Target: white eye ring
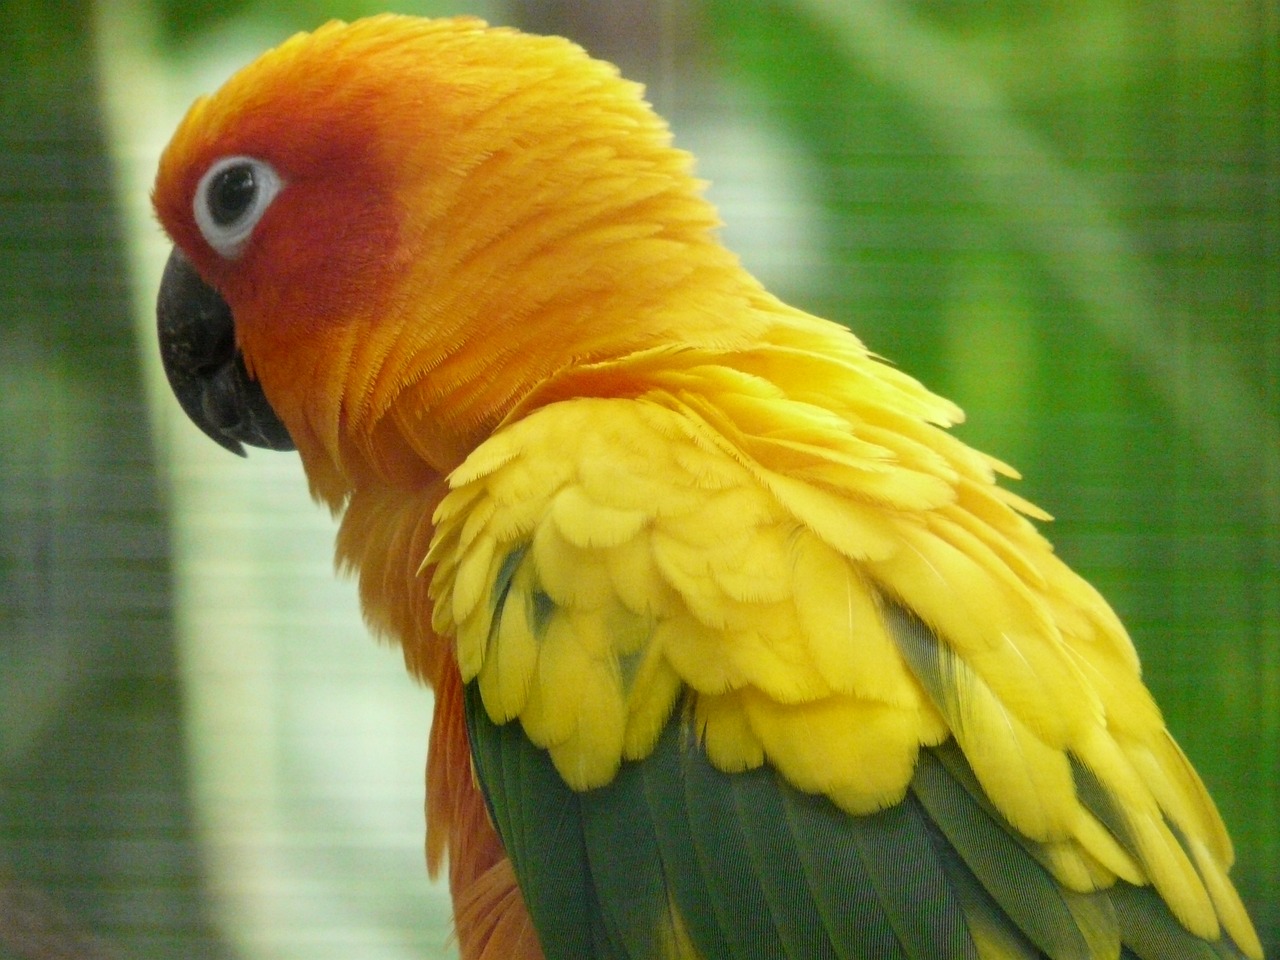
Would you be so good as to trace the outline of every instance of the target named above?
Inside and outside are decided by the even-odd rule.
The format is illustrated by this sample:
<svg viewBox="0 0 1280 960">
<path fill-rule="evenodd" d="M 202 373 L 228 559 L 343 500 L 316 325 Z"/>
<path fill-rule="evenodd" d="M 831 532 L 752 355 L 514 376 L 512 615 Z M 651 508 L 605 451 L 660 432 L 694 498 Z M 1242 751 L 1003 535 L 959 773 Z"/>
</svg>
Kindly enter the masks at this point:
<svg viewBox="0 0 1280 960">
<path fill-rule="evenodd" d="M 200 232 L 212 248 L 226 259 L 235 259 L 239 257 L 264 213 L 284 186 L 283 180 L 271 165 L 254 157 L 235 155 L 220 159 L 211 166 L 198 183 L 193 201 L 193 213 Z"/>
</svg>

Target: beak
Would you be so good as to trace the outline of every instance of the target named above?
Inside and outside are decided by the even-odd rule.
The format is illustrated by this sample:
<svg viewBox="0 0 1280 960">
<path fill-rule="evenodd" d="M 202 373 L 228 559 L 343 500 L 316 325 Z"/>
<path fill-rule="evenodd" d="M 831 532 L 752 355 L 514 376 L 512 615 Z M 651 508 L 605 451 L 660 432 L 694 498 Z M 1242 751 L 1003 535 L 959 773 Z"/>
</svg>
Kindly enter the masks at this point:
<svg viewBox="0 0 1280 960">
<path fill-rule="evenodd" d="M 186 414 L 206 435 L 230 451 L 244 457 L 243 443 L 275 450 L 292 450 L 296 448 L 287 430 L 267 400 L 259 382 L 251 378 L 236 343 L 234 318 L 224 299 L 201 279 L 184 254 L 175 246 L 167 262 L 160 285 L 156 311 L 161 358 L 170 386 Z"/>
</svg>

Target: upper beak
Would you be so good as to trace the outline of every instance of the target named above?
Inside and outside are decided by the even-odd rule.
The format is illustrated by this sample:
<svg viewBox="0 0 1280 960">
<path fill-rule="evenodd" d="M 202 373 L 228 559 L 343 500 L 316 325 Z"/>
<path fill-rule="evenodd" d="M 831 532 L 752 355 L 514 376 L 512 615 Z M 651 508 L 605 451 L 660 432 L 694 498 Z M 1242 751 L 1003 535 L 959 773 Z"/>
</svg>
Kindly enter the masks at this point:
<svg viewBox="0 0 1280 960">
<path fill-rule="evenodd" d="M 236 343 L 234 317 L 223 298 L 200 278 L 184 254 L 175 246 L 167 262 L 160 285 L 156 311 L 161 358 L 169 383 L 184 411 L 197 426 L 218 444 L 244 457 L 243 443 L 278 450 L 296 449 L 288 431 L 269 404 L 259 382 L 251 378 Z"/>
</svg>

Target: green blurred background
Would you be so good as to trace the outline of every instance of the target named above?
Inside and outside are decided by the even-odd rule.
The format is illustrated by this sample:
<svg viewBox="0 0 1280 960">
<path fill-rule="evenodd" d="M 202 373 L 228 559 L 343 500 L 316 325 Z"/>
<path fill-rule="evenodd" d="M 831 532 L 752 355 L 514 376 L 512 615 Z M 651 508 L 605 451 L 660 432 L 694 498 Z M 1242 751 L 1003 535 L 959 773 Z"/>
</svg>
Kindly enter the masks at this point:
<svg viewBox="0 0 1280 960">
<path fill-rule="evenodd" d="M 1273 956 L 1280 956 L 1280 15 L 1275 0 L 1075 0 L 876 0 L 399 3 L 129 0 L 32 4 L 4 0 L 0 47 L 0 957 L 390 958 L 452 956 L 444 894 L 424 878 L 420 786 L 430 699 L 403 676 L 396 653 L 365 640 L 351 588 L 331 576 L 331 522 L 309 502 L 294 458 L 262 453 L 240 462 L 195 435 L 158 382 L 148 312 L 165 246 L 145 206 L 156 155 L 189 99 L 292 31 L 385 8 L 432 14 L 460 12 L 573 38 L 643 82 L 711 183 L 729 244 L 786 300 L 847 323 L 875 349 L 967 408 L 963 436 L 1023 470 L 1018 490 L 1059 517 L 1049 532 L 1062 555 L 1102 589 L 1129 625 L 1171 727 L 1215 795 L 1237 844 L 1236 878 Z"/>
</svg>

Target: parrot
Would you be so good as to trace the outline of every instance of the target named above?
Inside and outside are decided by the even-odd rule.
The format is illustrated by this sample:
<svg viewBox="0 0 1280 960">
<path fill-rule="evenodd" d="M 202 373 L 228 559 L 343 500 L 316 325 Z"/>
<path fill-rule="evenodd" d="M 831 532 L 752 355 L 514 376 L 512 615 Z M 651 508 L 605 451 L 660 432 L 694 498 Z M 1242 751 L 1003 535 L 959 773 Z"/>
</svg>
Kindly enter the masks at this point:
<svg viewBox="0 0 1280 960">
<path fill-rule="evenodd" d="M 156 300 L 161 361 L 181 408 L 213 441 L 242 456 L 247 445 L 298 453 L 312 497 L 338 517 L 335 567 L 355 580 L 370 633 L 400 646 L 409 673 L 434 691 L 426 764 L 426 863 L 432 877 L 447 871 L 457 949 L 465 960 L 817 960 L 1162 960 L 1263 958 L 1261 943 L 1228 874 L 1235 854 L 1220 814 L 1143 682 L 1134 644 L 1108 602 L 1056 554 L 1041 530 L 1050 517 L 1009 489 L 1015 470 L 957 438 L 962 410 L 868 349 L 847 327 L 794 308 L 770 293 L 720 240 L 721 222 L 693 165 L 637 85 L 569 40 L 458 18 L 382 14 L 295 34 L 192 105 L 160 156 L 151 202 L 172 247 Z"/>
</svg>

